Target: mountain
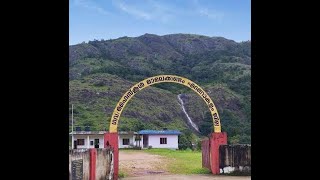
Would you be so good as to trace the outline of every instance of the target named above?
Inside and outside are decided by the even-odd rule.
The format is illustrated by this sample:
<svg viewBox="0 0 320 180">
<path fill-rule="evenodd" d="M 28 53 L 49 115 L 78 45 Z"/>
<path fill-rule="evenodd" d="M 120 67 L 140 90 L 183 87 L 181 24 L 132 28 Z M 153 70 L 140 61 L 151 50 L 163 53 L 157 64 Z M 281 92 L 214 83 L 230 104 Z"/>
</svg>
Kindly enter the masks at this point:
<svg viewBox="0 0 320 180">
<path fill-rule="evenodd" d="M 212 37 L 190 34 L 173 34 L 161 36 L 150 34 L 145 34 L 138 37 L 122 37 L 117 39 L 103 40 L 96 40 L 70 46 L 69 51 L 69 103 L 75 105 L 74 114 L 75 124 L 81 126 L 89 125 L 95 130 L 108 128 L 111 115 L 116 104 L 126 90 L 136 83 L 148 77 L 164 74 L 172 74 L 185 77 L 200 85 L 211 97 L 218 109 L 222 125 L 222 130 L 228 133 L 229 140 L 235 143 L 250 143 L 251 137 L 251 42 L 249 41 L 239 43 L 222 37 Z M 192 129 L 187 122 L 186 116 L 182 110 L 177 97 L 180 93 L 187 112 L 198 127 L 206 123 L 205 114 L 209 111 L 202 99 L 195 93 L 186 87 L 170 83 L 161 83 L 145 89 L 132 98 L 124 109 L 118 129 L 123 130 L 156 129 L 166 128 L 183 130 Z"/>
</svg>

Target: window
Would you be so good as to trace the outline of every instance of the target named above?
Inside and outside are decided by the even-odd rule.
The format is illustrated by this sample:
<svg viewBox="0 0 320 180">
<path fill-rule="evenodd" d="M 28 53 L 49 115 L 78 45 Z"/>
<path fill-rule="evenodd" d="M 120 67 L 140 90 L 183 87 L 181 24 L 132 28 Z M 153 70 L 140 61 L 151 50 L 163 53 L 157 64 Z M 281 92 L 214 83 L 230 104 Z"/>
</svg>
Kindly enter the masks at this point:
<svg viewBox="0 0 320 180">
<path fill-rule="evenodd" d="M 99 139 L 98 139 L 93 140 L 95 141 L 95 145 L 99 145 Z"/>
<path fill-rule="evenodd" d="M 129 139 L 123 139 L 123 143 L 121 144 L 125 145 L 129 145 Z"/>
<path fill-rule="evenodd" d="M 160 144 L 167 144 L 167 138 L 160 138 Z"/>
<path fill-rule="evenodd" d="M 77 145 L 84 145 L 84 139 L 77 139 Z"/>
<path fill-rule="evenodd" d="M 93 145 L 93 141 L 90 141 L 90 145 Z"/>
</svg>

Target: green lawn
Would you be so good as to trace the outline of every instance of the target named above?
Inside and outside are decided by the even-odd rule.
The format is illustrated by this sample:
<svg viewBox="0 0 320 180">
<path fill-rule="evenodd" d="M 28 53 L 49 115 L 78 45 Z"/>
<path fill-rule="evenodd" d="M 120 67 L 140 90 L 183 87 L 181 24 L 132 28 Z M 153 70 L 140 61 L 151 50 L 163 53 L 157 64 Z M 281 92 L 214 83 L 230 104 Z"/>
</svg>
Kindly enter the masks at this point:
<svg viewBox="0 0 320 180">
<path fill-rule="evenodd" d="M 148 153 L 155 154 L 167 157 L 169 160 L 170 158 L 170 163 L 168 166 L 168 170 L 170 173 L 177 174 L 207 174 L 211 172 L 207 169 L 202 167 L 202 156 L 201 151 L 181 150 L 158 149 L 145 149 L 147 150 L 143 150 L 143 151 Z"/>
</svg>

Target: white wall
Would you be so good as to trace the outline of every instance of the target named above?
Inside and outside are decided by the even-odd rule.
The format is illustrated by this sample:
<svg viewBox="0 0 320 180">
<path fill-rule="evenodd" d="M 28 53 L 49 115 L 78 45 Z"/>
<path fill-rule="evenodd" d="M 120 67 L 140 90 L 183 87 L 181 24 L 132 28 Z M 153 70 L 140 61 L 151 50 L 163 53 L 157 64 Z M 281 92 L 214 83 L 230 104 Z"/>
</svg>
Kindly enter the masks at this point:
<svg viewBox="0 0 320 180">
<path fill-rule="evenodd" d="M 94 148 L 94 139 L 99 139 L 99 148 L 104 148 L 104 136 L 102 133 L 101 135 L 74 135 L 74 140 L 80 139 L 84 139 L 84 145 L 77 145 L 78 150 L 80 148 L 88 148 L 87 144 L 88 145 L 89 145 L 89 149 L 90 148 Z M 90 141 L 93 141 L 93 145 L 90 145 Z M 88 136 L 89 136 L 89 144 L 88 143 Z"/>
<path fill-rule="evenodd" d="M 118 140 L 119 146 L 117 147 L 122 148 L 129 148 L 131 143 L 132 145 L 133 143 L 133 136 L 132 135 L 128 135 L 120 134 L 122 135 L 118 135 Z M 129 145 L 123 145 L 123 139 L 129 139 Z"/>
<path fill-rule="evenodd" d="M 178 149 L 178 135 L 148 135 L 149 137 L 148 142 L 148 146 L 152 146 L 152 148 L 163 148 Z M 167 138 L 167 144 L 160 144 L 160 138 Z"/>
<path fill-rule="evenodd" d="M 99 139 L 99 148 L 104 148 L 104 136 L 103 134 L 99 135 L 89 135 L 83 134 L 85 135 L 80 134 L 82 135 L 74 135 L 74 140 L 80 139 L 84 139 L 84 145 L 77 145 L 77 148 L 88 148 L 87 143 L 88 145 L 88 135 L 89 137 L 89 148 L 94 148 L 94 139 Z M 128 148 L 130 144 L 134 144 L 132 145 L 137 146 L 139 145 L 139 142 L 138 141 L 134 141 L 136 136 L 134 135 L 124 135 L 120 134 L 122 135 L 118 135 L 118 138 L 119 148 Z M 124 145 L 122 144 L 123 142 L 123 138 L 129 138 L 129 144 L 129 145 Z M 140 144 L 141 148 L 143 145 L 143 138 L 141 134 L 141 139 Z M 90 141 L 93 141 L 93 145 L 90 145 Z"/>
<path fill-rule="evenodd" d="M 130 145 L 137 146 L 139 145 L 139 142 L 137 141 L 135 141 L 136 135 L 130 135 L 124 134 L 120 134 L 118 137 L 119 148 L 129 148 L 130 146 Z M 125 145 L 123 145 L 123 139 L 129 139 L 129 145 Z M 143 144 L 143 141 L 141 138 L 140 144 L 141 148 Z"/>
</svg>

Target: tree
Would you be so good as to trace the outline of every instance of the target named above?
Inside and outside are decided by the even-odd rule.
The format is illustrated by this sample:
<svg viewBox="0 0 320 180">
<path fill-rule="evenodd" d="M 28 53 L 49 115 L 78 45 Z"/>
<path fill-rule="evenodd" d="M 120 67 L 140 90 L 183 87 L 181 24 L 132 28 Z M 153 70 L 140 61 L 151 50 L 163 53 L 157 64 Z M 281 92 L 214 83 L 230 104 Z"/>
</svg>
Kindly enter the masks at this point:
<svg viewBox="0 0 320 180">
<path fill-rule="evenodd" d="M 181 135 L 179 137 L 179 143 L 178 145 L 179 149 L 185 149 L 189 148 L 192 149 L 192 134 L 191 130 L 187 129 L 188 130 L 183 130 Z"/>
<path fill-rule="evenodd" d="M 204 118 L 202 122 L 200 124 L 199 128 L 200 132 L 203 136 L 207 136 L 211 133 L 213 132 L 213 124 L 212 117 L 210 112 L 206 112 L 204 116 Z"/>
<path fill-rule="evenodd" d="M 139 131 L 145 129 L 145 123 L 140 122 L 142 121 L 138 121 L 133 125 L 133 129 L 131 130 L 135 131 Z"/>
<path fill-rule="evenodd" d="M 233 136 L 228 139 L 231 145 L 232 144 L 239 144 L 240 140 L 240 135 L 238 134 L 234 136 Z"/>
</svg>

